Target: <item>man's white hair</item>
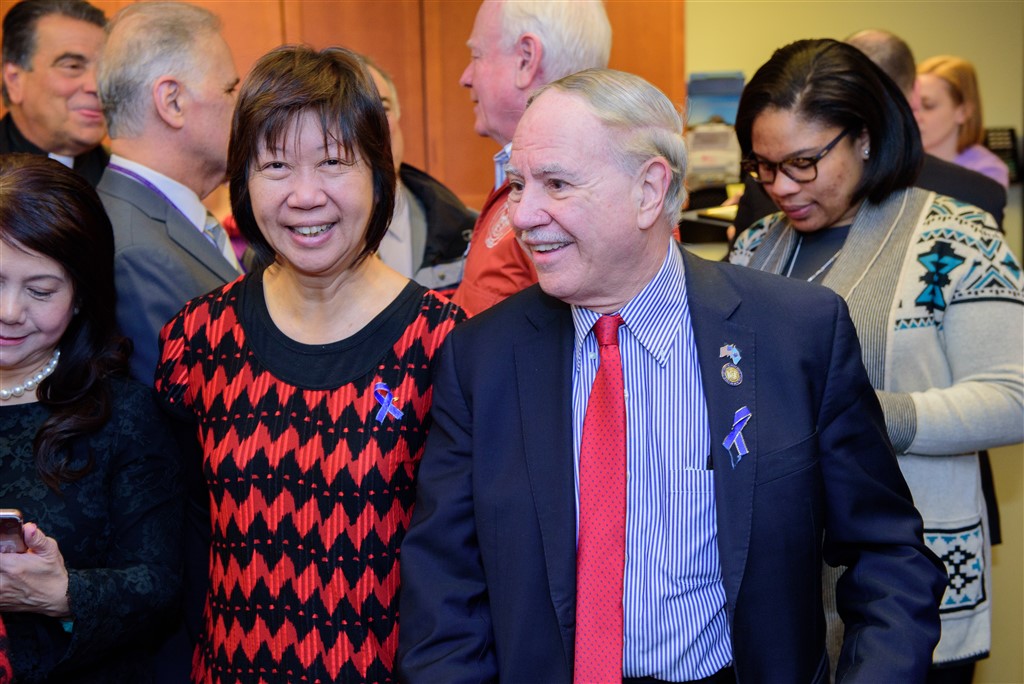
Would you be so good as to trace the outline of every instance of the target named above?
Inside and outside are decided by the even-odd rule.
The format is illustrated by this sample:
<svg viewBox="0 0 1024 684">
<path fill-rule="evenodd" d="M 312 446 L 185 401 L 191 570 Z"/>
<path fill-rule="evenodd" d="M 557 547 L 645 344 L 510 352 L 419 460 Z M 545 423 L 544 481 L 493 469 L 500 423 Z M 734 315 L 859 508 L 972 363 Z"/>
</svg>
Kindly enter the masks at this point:
<svg viewBox="0 0 1024 684">
<path fill-rule="evenodd" d="M 194 82 L 206 73 L 207 65 L 203 62 L 200 47 L 214 34 L 220 31 L 220 21 L 214 14 L 198 6 L 177 2 L 140 2 L 128 6 L 121 10 L 107 26 L 107 41 L 100 57 L 97 74 L 98 88 L 111 138 L 133 137 L 141 134 L 145 111 L 149 105 L 152 85 L 157 78 L 168 75 L 186 81 Z"/>
<path fill-rule="evenodd" d="M 546 83 L 585 69 L 607 67 L 611 49 L 612 31 L 602 0 L 503 0 L 500 5 L 502 48 L 509 51 L 522 34 L 531 33 L 539 38 L 543 49 L 541 67 Z"/>
</svg>

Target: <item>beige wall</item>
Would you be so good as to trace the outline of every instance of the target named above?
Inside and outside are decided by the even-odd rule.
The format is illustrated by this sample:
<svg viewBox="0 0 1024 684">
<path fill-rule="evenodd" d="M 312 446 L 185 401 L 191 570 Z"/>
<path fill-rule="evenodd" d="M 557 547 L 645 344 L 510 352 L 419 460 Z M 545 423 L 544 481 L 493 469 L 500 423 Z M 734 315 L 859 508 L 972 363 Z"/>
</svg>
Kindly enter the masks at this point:
<svg viewBox="0 0 1024 684">
<path fill-rule="evenodd" d="M 824 37 L 842 38 L 862 28 L 883 28 L 898 34 L 909 43 L 918 61 L 937 54 L 955 54 L 971 61 L 979 72 L 986 126 L 1014 126 L 1020 134 L 1024 113 L 1021 88 L 1024 81 L 1024 3 L 1017 0 L 920 1 L 812 0 L 689 0 L 686 4 L 686 44 L 685 61 L 688 71 L 742 70 L 748 78 L 768 59 L 774 49 L 796 39 Z"/>
<path fill-rule="evenodd" d="M 796 39 L 822 37 L 842 38 L 862 28 L 885 28 L 905 38 L 919 60 L 938 54 L 956 54 L 973 62 L 979 72 L 986 126 L 1013 126 L 1021 139 L 1024 103 L 1024 3 L 1019 0 L 972 0 L 964 2 L 831 0 L 825 1 L 756 0 L 686 0 L 686 64 L 688 71 L 742 70 L 748 79 L 776 48 Z M 1004 543 L 993 551 L 994 613 L 992 657 L 978 665 L 975 684 L 1024 682 L 1024 495 L 1024 445 L 994 449 L 992 457 L 1002 517 Z M 1016 254 L 1021 255 L 1021 186 L 1012 187 L 1005 226 Z"/>
</svg>

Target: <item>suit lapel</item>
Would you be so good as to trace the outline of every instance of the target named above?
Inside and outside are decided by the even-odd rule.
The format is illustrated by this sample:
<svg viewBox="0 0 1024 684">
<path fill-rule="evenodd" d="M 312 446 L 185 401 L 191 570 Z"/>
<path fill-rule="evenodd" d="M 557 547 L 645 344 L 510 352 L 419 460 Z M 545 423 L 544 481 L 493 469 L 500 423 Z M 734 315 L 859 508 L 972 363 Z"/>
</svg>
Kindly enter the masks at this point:
<svg viewBox="0 0 1024 684">
<path fill-rule="evenodd" d="M 743 576 L 750 539 L 753 495 L 757 461 L 757 410 L 755 399 L 757 357 L 754 330 L 733 320 L 734 313 L 741 305 L 740 295 L 717 267 L 684 252 L 687 293 L 708 413 L 714 474 L 719 551 L 726 591 L 730 603 L 734 605 Z M 737 411 L 744 407 L 750 409 L 751 417 L 741 433 L 748 453 L 737 460 L 738 448 L 727 449 L 722 443 L 732 430 Z M 742 381 L 735 386 L 724 381 L 722 368 L 732 360 L 720 357 L 720 349 L 727 344 L 735 345 L 742 358 L 737 365 L 742 374 Z"/>
<path fill-rule="evenodd" d="M 168 237 L 179 245 L 207 268 L 226 282 L 232 282 L 238 275 L 227 261 L 223 254 L 176 209 L 168 206 L 166 224 Z"/>
<path fill-rule="evenodd" d="M 225 282 L 232 282 L 238 275 L 217 248 L 175 207 L 157 193 L 138 182 L 115 171 L 107 169 L 101 181 L 100 188 L 109 194 L 130 203 L 153 220 L 164 224 L 167 238 L 177 244 L 203 266 Z"/>
<path fill-rule="evenodd" d="M 540 304 L 529 309 L 527 315 L 531 323 L 526 334 L 516 341 L 514 354 L 527 468 L 538 517 L 552 602 L 559 621 L 566 657 L 572 653 L 573 631 L 575 620 L 575 540 L 576 536 L 571 408 L 573 328 L 569 306 L 538 292 Z"/>
</svg>

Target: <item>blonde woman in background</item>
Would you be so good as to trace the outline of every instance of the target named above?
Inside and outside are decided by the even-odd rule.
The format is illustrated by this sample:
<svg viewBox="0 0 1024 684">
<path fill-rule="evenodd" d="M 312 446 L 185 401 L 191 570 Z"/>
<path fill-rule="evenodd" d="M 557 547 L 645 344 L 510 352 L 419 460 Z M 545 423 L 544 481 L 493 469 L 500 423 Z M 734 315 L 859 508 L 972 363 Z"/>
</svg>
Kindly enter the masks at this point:
<svg viewBox="0 0 1024 684">
<path fill-rule="evenodd" d="M 1007 187 L 1009 183 L 1009 173 L 1007 165 L 983 145 L 984 135 L 981 103 L 976 73 L 972 64 L 956 56 L 934 56 L 918 65 L 918 87 L 922 104 L 915 113 L 921 132 L 923 146 L 928 153 L 986 175 Z"/>
</svg>

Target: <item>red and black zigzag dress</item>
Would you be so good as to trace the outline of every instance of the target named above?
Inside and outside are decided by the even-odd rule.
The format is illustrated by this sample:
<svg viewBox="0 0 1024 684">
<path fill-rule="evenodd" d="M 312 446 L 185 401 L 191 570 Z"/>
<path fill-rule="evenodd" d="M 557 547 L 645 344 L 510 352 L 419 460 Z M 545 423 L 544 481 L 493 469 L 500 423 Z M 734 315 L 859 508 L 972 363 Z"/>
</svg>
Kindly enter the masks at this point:
<svg viewBox="0 0 1024 684">
<path fill-rule="evenodd" d="M 398 550 L 409 523 L 414 500 L 414 476 L 426 435 L 434 356 L 446 335 L 464 315 L 454 304 L 411 282 L 393 303 L 355 336 L 327 345 L 301 345 L 282 334 L 269 318 L 259 274 L 254 274 L 190 302 L 162 331 L 162 352 L 155 386 L 169 408 L 196 421 L 211 509 L 210 586 L 204 609 L 204 630 L 193 661 L 193 679 L 203 682 L 391 682 L 397 641 Z"/>
</svg>

